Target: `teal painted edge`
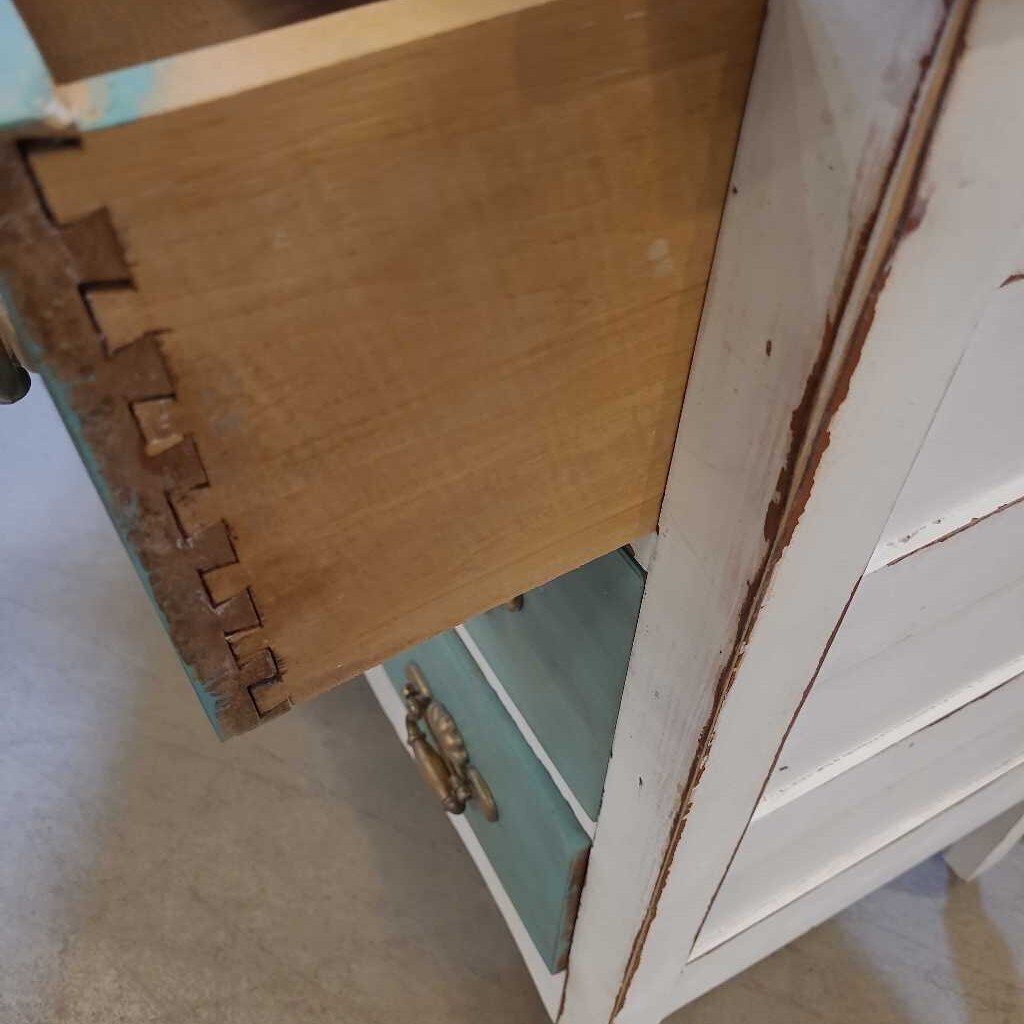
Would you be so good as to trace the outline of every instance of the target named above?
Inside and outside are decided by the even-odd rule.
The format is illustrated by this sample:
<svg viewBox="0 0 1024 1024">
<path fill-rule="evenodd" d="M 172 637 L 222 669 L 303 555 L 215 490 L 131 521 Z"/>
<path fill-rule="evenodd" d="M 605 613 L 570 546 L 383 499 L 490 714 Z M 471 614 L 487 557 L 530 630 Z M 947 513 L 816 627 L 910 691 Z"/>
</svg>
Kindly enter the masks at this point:
<svg viewBox="0 0 1024 1024">
<path fill-rule="evenodd" d="M 88 100 L 84 109 L 79 112 L 79 126 L 83 131 L 107 128 L 128 123 L 147 115 L 153 108 L 152 99 L 158 91 L 158 86 L 164 71 L 176 61 L 176 57 L 168 57 L 106 73 L 83 80 L 88 89 Z"/>
<path fill-rule="evenodd" d="M 163 612 L 153 593 L 148 573 L 139 560 L 129 541 L 132 516 L 138 510 L 130 499 L 126 507 L 116 501 L 85 437 L 81 422 L 71 401 L 67 385 L 49 373 L 43 351 L 31 335 L 20 318 L 7 283 L 0 277 L 0 295 L 9 314 L 17 336 L 18 344 L 36 367 L 73 442 L 122 544 L 165 630 L 170 633 L 169 625 Z M 179 661 L 218 737 L 224 738 L 219 722 L 217 697 L 204 687 L 192 667 L 179 657 Z"/>
<path fill-rule="evenodd" d="M 449 631 L 386 661 L 384 667 L 393 687 L 400 693 L 407 663 L 418 662 L 436 698 L 446 705 L 461 730 L 471 759 L 492 789 L 500 813 L 498 822 L 486 822 L 470 802 L 465 816 L 544 962 L 553 974 L 563 967 L 568 952 L 590 840 L 457 635 Z"/>
<path fill-rule="evenodd" d="M 13 130 L 55 118 L 62 122 L 68 118 L 58 97 L 46 63 L 12 0 L 0 0 L 0 131 Z M 154 96 L 159 94 L 158 84 L 178 59 L 172 56 L 98 75 L 83 80 L 88 90 L 88 101 L 80 113 L 78 127 L 83 131 L 101 129 L 131 122 L 152 112 Z"/>
<path fill-rule="evenodd" d="M 46 64 L 12 0 L 0 0 L 0 130 L 10 130 L 41 121 L 56 110 L 56 102 L 53 83 Z"/>
</svg>

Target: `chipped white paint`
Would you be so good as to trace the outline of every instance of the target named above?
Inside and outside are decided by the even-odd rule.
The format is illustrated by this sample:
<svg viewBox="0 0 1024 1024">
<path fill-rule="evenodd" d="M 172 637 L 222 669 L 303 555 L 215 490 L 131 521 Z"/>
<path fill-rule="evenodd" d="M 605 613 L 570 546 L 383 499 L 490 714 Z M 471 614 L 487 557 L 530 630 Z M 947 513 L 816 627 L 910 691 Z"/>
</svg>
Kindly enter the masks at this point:
<svg viewBox="0 0 1024 1024">
<path fill-rule="evenodd" d="M 674 263 L 670 254 L 670 246 L 667 239 L 659 238 L 650 243 L 647 250 L 647 259 L 653 266 L 656 276 L 666 276 L 674 272 Z"/>
<path fill-rule="evenodd" d="M 549 1013 L 556 1016 L 565 985 L 564 1024 L 602 1024 L 611 1017 L 624 976 L 630 984 L 619 1024 L 649 1024 L 719 980 L 930 852 L 929 845 L 1004 809 L 1024 792 L 1021 767 L 1003 774 L 924 823 L 920 822 L 877 849 L 687 965 L 686 959 L 804 689 L 854 582 L 864 569 L 963 350 L 992 293 L 992 274 L 1020 223 L 1019 182 L 1024 179 L 1024 126 L 1013 102 L 1024 61 L 1024 10 L 1012 0 L 979 0 L 979 17 L 928 167 L 928 215 L 903 243 L 799 525 L 774 570 L 720 715 L 671 870 L 662 872 L 683 790 L 710 717 L 719 680 L 731 661 L 749 584 L 770 552 L 764 521 L 788 457 L 797 478 L 809 452 L 790 450 L 791 413 L 799 406 L 821 349 L 826 320 L 839 321 L 835 354 L 844 353 L 873 276 L 857 272 L 862 236 L 880 199 L 888 195 L 863 265 L 882 257 L 885 217 L 901 199 L 884 178 L 945 9 L 943 0 L 775 0 L 768 15 L 687 398 L 568 974 L 550 976 L 466 822 L 453 820 L 511 929 Z M 203 103 L 528 7 L 540 0 L 388 0 L 63 86 L 58 95 L 84 131 Z M 373 669 L 369 683 L 401 736 L 404 711 L 383 670 Z M 667 242 L 640 239 L 638 255 L 656 275 L 672 264 Z M 806 409 L 811 423 L 823 415 L 821 396 Z M 824 367 L 825 391 L 839 369 L 835 358 Z M 897 168 L 898 181 L 913 161 L 908 151 Z M 953 18 L 967 10 L 967 0 L 953 0 Z M 855 282 L 849 305 L 843 303 L 847 280 Z M 630 961 L 636 936 L 643 955 Z"/>
<path fill-rule="evenodd" d="M 592 1024 L 609 1020 L 660 872 L 698 742 L 708 722 L 718 681 L 731 653 L 748 587 L 766 557 L 765 518 L 789 450 L 792 412 L 799 404 L 860 242 L 861 231 L 875 208 L 920 72 L 946 10 L 941 0 L 892 4 L 877 0 L 797 0 L 769 5 L 698 341 L 616 736 L 614 750 L 571 956 L 564 1024 Z M 774 707 L 750 709 L 736 735 L 716 742 L 721 771 L 736 785 L 701 803 L 701 823 L 688 823 L 686 848 L 679 850 L 630 990 L 626 1011 L 652 1002 L 662 1013 L 721 873 L 752 808 L 793 707 L 788 694 L 766 694 Z"/>
<path fill-rule="evenodd" d="M 962 56 L 954 60 L 956 35 L 947 34 L 921 94 L 922 117 L 915 118 L 893 181 L 892 210 L 906 209 L 899 196 L 920 197 L 891 251 L 865 260 L 885 271 L 872 277 L 884 282 L 864 324 L 863 345 L 835 414 L 800 516 L 775 568 L 716 726 L 716 731 L 633 986 L 637 997 L 627 1003 L 620 1023 L 655 1019 L 652 1008 L 666 1009 L 661 993 L 685 991 L 688 968 L 669 972 L 670 951 L 687 945 L 690 930 L 711 901 L 756 799 L 790 715 L 796 713 L 850 593 L 866 566 L 937 411 L 1024 226 L 1024 209 L 1019 184 L 1024 176 L 1024 111 L 1018 101 L 1024 69 L 1024 7 L 1014 0 L 980 0 L 976 5 L 953 3 L 951 19 L 972 14 Z M 809 831 L 821 826 L 834 807 L 821 805 L 826 796 L 881 771 L 887 790 L 850 793 L 865 805 L 836 824 L 847 848 L 864 853 L 916 829 L 926 814 L 938 818 L 982 778 L 997 788 L 1005 777 L 1014 780 L 997 812 L 1024 796 L 1018 770 L 1006 772 L 1021 756 L 1017 686 L 1011 683 L 763 819 L 758 828 L 781 816 Z M 850 861 L 821 846 L 821 863 L 802 863 L 803 873 L 830 887 L 829 865 L 841 872 Z M 931 735 L 945 737 L 944 748 L 933 751 L 944 770 L 917 772 L 916 749 Z M 927 105 L 939 96 L 937 77 L 948 63 L 954 74 L 932 135 L 927 134 Z M 729 908 L 735 922 L 754 920 L 767 895 L 760 888 Z M 737 867 L 748 857 L 743 839 L 734 862 Z M 728 873 L 711 914 L 731 881 Z M 922 164 L 913 155 L 927 141 Z M 908 868 L 912 862 L 896 860 L 890 867 Z M 840 338 L 854 324 L 840 323 Z M 700 935 L 701 949 L 715 937 Z"/>
</svg>

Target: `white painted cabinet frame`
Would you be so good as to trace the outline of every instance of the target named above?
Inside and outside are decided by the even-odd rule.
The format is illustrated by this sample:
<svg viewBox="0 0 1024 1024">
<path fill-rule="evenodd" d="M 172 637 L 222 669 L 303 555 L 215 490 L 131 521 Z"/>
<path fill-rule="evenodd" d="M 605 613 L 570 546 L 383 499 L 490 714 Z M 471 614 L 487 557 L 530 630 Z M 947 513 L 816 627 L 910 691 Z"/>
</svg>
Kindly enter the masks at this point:
<svg viewBox="0 0 1024 1024">
<path fill-rule="evenodd" d="M 851 901 L 1024 798 L 1024 777 L 1017 768 L 969 796 L 755 927 L 691 962 L 694 940 L 749 823 L 776 757 L 871 556 L 927 431 L 1024 221 L 1024 3 L 1002 0 L 770 0 L 695 356 L 569 965 L 561 1019 L 564 1024 L 651 1024 Z"/>
</svg>

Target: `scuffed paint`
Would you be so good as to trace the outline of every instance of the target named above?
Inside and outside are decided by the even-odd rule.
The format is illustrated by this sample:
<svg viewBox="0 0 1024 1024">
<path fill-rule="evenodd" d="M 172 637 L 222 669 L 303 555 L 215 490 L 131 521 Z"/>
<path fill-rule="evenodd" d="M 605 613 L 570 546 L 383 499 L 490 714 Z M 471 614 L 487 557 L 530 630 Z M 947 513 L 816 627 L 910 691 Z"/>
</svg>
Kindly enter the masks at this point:
<svg viewBox="0 0 1024 1024">
<path fill-rule="evenodd" d="M 70 385 L 47 372 L 44 350 L 33 337 L 20 317 L 7 282 L 0 276 L 0 296 L 15 329 L 18 345 L 28 358 L 36 372 L 40 375 L 98 493 L 114 524 L 118 525 L 114 511 L 115 503 L 94 455 L 85 439 L 82 423 L 74 408 L 70 394 Z M 152 599 L 145 572 L 136 561 L 136 567 Z"/>
<path fill-rule="evenodd" d="M 43 121 L 59 120 L 59 105 L 55 97 L 53 83 L 47 67 L 32 37 L 11 0 L 0 0 L 0 130 L 8 130 Z"/>
<path fill-rule="evenodd" d="M 951 32 L 948 11 L 936 34 L 928 60 L 920 63 L 921 73 L 888 164 L 874 208 L 860 230 L 855 257 L 842 285 L 836 315 L 827 315 L 821 349 L 805 383 L 804 395 L 791 415 L 791 430 L 801 430 L 800 444 L 792 443 L 764 520 L 765 557 L 753 580 L 749 580 L 737 621 L 736 639 L 717 681 L 709 715 L 698 739 L 694 757 L 672 824 L 663 860 L 643 919 L 633 942 L 609 1021 L 613 1021 L 625 1005 L 684 834 L 700 781 L 709 763 L 719 721 L 742 664 L 756 620 L 756 602 L 763 596 L 777 565 L 793 536 L 811 494 L 817 469 L 830 442 L 830 424 L 845 400 L 873 321 L 877 302 L 888 276 L 898 244 L 922 223 L 928 204 L 921 180 L 928 140 L 934 130 L 943 99 L 965 47 L 966 33 L 975 0 L 965 0 L 965 11 Z M 953 44 L 935 86 L 933 104 L 923 126 L 923 135 L 911 162 L 908 186 L 885 253 L 875 266 L 874 279 L 862 301 L 844 355 L 829 386 L 830 394 L 814 425 L 810 420 L 835 345 L 837 327 L 845 315 L 871 239 L 878 227 L 887 192 L 892 188 L 902 155 L 912 145 L 913 115 L 926 84 L 924 79 L 948 31 Z M 754 811 L 778 762 L 784 741 L 813 687 L 859 585 L 858 579 L 837 621 L 764 778 Z M 699 935 L 749 825 L 749 817 L 714 891 L 695 934 Z M 796 460 L 804 448 L 809 448 L 798 478 Z"/>
<path fill-rule="evenodd" d="M 184 670 L 203 709 L 219 740 L 223 740 L 227 738 L 221 726 L 220 721 L 221 704 L 219 698 L 203 685 L 196 675 L 193 669 L 179 654 L 179 662 Z M 156 606 L 167 629 L 167 624 L 158 606 Z"/>
<path fill-rule="evenodd" d="M 154 593 L 149 573 L 128 539 L 141 517 L 139 494 L 132 492 L 122 502 L 116 499 L 86 438 L 82 422 L 75 409 L 71 396 L 72 385 L 49 372 L 43 349 L 33 337 L 20 317 L 7 283 L 0 276 L 0 297 L 9 315 L 16 332 L 18 345 L 38 370 L 57 411 L 80 457 L 153 608 L 167 633 L 171 635 L 170 625 Z M 220 721 L 220 700 L 198 677 L 194 668 L 179 655 L 179 660 L 200 703 L 219 739 L 225 738 Z"/>
<path fill-rule="evenodd" d="M 128 123 L 146 115 L 156 106 L 164 71 L 173 60 L 168 58 L 117 70 L 87 79 L 78 85 L 85 89 L 86 99 L 74 111 L 76 124 L 83 130 L 100 129 Z"/>
</svg>

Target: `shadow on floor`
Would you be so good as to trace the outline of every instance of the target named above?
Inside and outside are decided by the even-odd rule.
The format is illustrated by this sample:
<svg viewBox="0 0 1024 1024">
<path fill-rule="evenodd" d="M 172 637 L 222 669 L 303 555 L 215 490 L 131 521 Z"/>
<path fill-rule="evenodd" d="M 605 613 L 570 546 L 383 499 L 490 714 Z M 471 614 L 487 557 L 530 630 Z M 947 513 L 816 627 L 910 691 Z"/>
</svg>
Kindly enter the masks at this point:
<svg viewBox="0 0 1024 1024">
<path fill-rule="evenodd" d="M 664 1024 L 936 1024 L 915 1019 L 881 977 L 876 967 L 838 923 L 830 921 L 667 1018 Z"/>
<path fill-rule="evenodd" d="M 217 743 L 52 408 L 41 391 L 4 414 L 0 461 L 19 484 L 0 504 L 0 650 L 4 650 L 4 710 L 0 721 L 0 1023 L 12 1024 L 542 1024 L 547 1018 L 488 891 L 363 682 L 357 681 L 228 744 Z M 669 1019 L 674 1024 L 1018 1024 L 1024 1019 L 1024 855 L 1016 853 L 974 885 L 950 887 L 942 862 L 931 860 Z"/>
<path fill-rule="evenodd" d="M 950 893 L 942 919 L 965 1010 L 965 1024 L 1017 1024 L 1024 1021 L 1024 978 L 1021 974 L 1020 963 L 1024 955 L 1024 943 L 1014 950 L 991 918 L 985 903 L 982 881 L 962 882 L 949 870 Z"/>
</svg>

